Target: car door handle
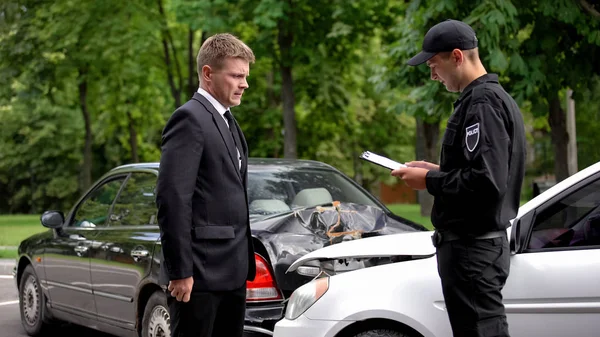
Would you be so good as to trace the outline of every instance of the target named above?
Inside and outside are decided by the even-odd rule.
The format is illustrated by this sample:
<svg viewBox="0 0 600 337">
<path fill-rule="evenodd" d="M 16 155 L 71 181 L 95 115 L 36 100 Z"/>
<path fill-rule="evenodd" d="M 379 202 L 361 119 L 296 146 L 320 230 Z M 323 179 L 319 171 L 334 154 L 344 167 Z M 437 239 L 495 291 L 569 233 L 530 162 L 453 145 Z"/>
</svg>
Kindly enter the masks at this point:
<svg viewBox="0 0 600 337">
<path fill-rule="evenodd" d="M 74 251 L 77 252 L 77 255 L 81 256 L 81 254 L 83 254 L 87 252 L 88 251 L 88 247 L 86 246 L 76 246 L 75 248 L 74 246 Z"/>
<path fill-rule="evenodd" d="M 149 256 L 149 251 L 147 250 L 132 250 L 130 255 L 134 258 L 135 262 L 136 261 L 141 258 L 144 258 Z"/>
</svg>

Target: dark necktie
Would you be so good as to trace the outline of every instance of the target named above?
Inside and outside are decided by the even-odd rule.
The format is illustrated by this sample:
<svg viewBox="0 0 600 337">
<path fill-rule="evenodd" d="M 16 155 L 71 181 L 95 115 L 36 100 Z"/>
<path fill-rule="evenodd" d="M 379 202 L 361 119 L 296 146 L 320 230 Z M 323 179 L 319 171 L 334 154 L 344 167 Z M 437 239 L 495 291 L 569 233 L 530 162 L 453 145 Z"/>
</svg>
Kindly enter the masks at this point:
<svg viewBox="0 0 600 337">
<path fill-rule="evenodd" d="M 226 111 L 224 115 L 227 120 L 229 125 L 229 129 L 232 135 L 232 136 L 239 155 L 238 161 L 242 161 L 242 153 L 241 142 L 239 137 L 239 133 L 235 122 L 231 113 L 228 109 Z M 243 166 L 244 165 L 240 165 L 240 171 Z"/>
</svg>

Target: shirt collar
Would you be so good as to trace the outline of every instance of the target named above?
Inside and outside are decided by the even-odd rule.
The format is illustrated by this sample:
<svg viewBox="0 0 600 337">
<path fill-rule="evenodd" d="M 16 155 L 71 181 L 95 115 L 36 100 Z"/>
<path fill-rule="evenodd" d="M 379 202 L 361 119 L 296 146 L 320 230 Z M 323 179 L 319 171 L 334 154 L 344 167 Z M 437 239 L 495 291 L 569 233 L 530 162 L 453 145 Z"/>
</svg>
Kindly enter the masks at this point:
<svg viewBox="0 0 600 337">
<path fill-rule="evenodd" d="M 483 75 L 469 83 L 462 92 L 459 97 L 455 102 L 454 104 L 455 106 L 463 100 L 473 89 L 475 87 L 481 84 L 489 82 L 495 83 L 499 83 L 498 79 L 498 75 L 493 73 L 489 73 Z"/>
<path fill-rule="evenodd" d="M 199 88 L 197 92 L 206 98 L 221 115 L 222 116 L 224 116 L 224 114 L 228 109 L 219 102 L 208 92 L 202 88 Z"/>
</svg>

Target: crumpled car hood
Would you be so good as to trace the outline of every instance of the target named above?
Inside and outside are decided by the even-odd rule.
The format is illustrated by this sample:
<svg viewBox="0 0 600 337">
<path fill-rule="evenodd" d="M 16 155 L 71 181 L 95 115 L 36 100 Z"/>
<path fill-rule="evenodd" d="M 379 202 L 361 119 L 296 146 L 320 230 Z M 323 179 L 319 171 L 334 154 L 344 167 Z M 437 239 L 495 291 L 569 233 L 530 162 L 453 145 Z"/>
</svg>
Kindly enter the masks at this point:
<svg viewBox="0 0 600 337">
<path fill-rule="evenodd" d="M 414 232 L 423 232 L 425 228 L 406 219 L 397 219 L 387 214 L 380 208 L 358 204 L 334 202 L 326 205 L 304 208 L 281 214 L 268 215 L 251 219 L 251 227 L 253 235 L 259 239 L 264 246 L 269 256 L 279 286 L 283 289 L 293 290 L 305 283 L 306 279 L 286 276 L 286 272 L 292 263 L 302 256 L 325 247 L 336 246 L 343 242 L 350 241 L 363 241 L 366 237 L 383 236 L 399 233 Z"/>
<path fill-rule="evenodd" d="M 288 272 L 295 271 L 298 267 L 303 265 L 310 261 L 319 260 L 326 260 L 346 258 L 370 258 L 374 257 L 411 256 L 430 256 L 435 254 L 435 248 L 432 244 L 431 239 L 432 232 L 415 232 L 411 233 L 404 233 L 367 238 L 360 240 L 344 242 L 336 245 L 331 245 L 304 255 L 290 265 Z"/>
</svg>

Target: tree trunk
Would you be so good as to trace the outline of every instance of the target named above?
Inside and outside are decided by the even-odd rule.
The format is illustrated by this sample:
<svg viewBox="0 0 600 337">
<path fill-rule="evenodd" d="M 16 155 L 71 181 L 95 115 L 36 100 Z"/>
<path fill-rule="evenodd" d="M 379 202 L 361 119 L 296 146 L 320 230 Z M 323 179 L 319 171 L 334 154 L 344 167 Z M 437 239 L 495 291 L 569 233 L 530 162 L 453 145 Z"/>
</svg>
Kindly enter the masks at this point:
<svg viewBox="0 0 600 337">
<path fill-rule="evenodd" d="M 197 70 L 197 66 L 196 57 L 198 51 L 194 49 L 193 40 L 195 33 L 190 27 L 188 34 L 188 92 L 191 98 L 196 91 L 199 87 L 199 75 Z M 200 48 L 204 43 L 208 37 L 208 34 L 206 30 L 204 30 L 201 35 Z"/>
<path fill-rule="evenodd" d="M 198 87 L 198 76 L 196 68 L 194 65 L 196 64 L 194 54 L 193 44 L 194 38 L 194 30 L 191 28 L 189 28 L 188 33 L 188 93 L 191 97 L 197 91 Z M 203 34 L 204 36 L 204 31 Z"/>
<path fill-rule="evenodd" d="M 289 24 L 280 19 L 279 23 L 278 42 L 281 56 L 280 63 L 280 69 L 282 81 L 283 118 L 284 124 L 284 158 L 297 158 L 297 138 L 296 140 L 297 128 L 295 114 L 295 101 L 293 88 L 292 65 L 293 63 L 292 56 L 293 35 L 287 26 Z"/>
<path fill-rule="evenodd" d="M 269 110 L 274 109 L 280 104 L 275 93 L 274 86 L 274 73 L 277 71 L 274 69 L 266 73 L 266 84 L 267 82 L 266 91 L 266 97 L 268 104 Z M 266 132 L 266 137 L 271 140 L 272 144 L 277 144 L 273 147 L 273 151 L 270 155 L 274 158 L 279 158 L 280 154 L 280 148 L 278 138 L 278 136 L 275 132 L 275 128 L 271 127 Z"/>
<path fill-rule="evenodd" d="M 129 140 L 131 151 L 131 157 L 132 163 L 138 163 L 139 161 L 138 150 L 137 133 L 134 125 L 134 121 L 132 117 L 131 113 L 128 109 L 127 114 L 128 121 L 129 127 Z"/>
<path fill-rule="evenodd" d="M 78 84 L 80 105 L 85 125 L 85 140 L 83 158 L 83 165 L 81 173 L 80 190 L 83 194 L 91 185 L 92 181 L 91 173 L 92 169 L 92 142 L 93 138 L 91 126 L 91 119 L 87 104 L 87 87 L 86 70 L 79 69 L 79 86 Z"/>
<path fill-rule="evenodd" d="M 181 104 L 181 94 L 182 86 L 181 84 L 182 80 L 177 59 L 177 54 L 176 54 L 172 39 L 168 30 L 168 25 L 166 16 L 162 4 L 162 0 L 157 0 L 158 7 L 162 20 L 163 27 L 162 28 L 162 35 L 161 40 L 163 48 L 164 58 L 167 74 L 167 78 L 171 91 L 172 97 L 174 98 L 175 108 L 176 110 Z M 179 87 L 176 83 L 172 69 L 174 66 L 179 76 Z M 175 65 L 172 64 L 171 57 L 169 50 L 169 41 L 171 44 L 171 48 L 173 55 Z"/>
<path fill-rule="evenodd" d="M 575 106 L 575 102 L 573 98 L 572 99 L 573 90 L 568 88 L 567 93 L 567 108 L 566 123 L 567 131 L 569 139 L 568 150 L 568 169 L 569 175 L 575 174 L 578 170 L 577 142 L 576 141 L 576 127 Z"/>
<path fill-rule="evenodd" d="M 552 93 L 549 99 L 549 110 L 550 108 L 548 119 L 551 130 L 551 136 L 554 152 L 554 166 L 556 181 L 557 183 L 563 180 L 569 176 L 568 167 L 568 142 L 569 138 L 566 129 L 566 115 L 564 110 L 562 109 L 560 99 L 559 101 L 558 93 Z"/>
<path fill-rule="evenodd" d="M 416 160 L 423 160 L 434 163 L 438 163 L 439 154 L 438 153 L 439 128 L 439 120 L 432 123 L 425 122 L 421 117 L 416 117 L 417 122 L 416 143 L 415 149 L 416 151 Z M 430 217 L 434 199 L 426 190 L 420 190 L 417 195 L 420 207 L 421 216 Z"/>
<path fill-rule="evenodd" d="M 35 170 L 31 167 L 29 167 L 30 187 L 30 192 L 31 194 L 35 194 L 35 192 L 37 189 L 35 177 Z M 30 205 L 29 214 L 34 214 L 39 210 L 36 210 L 36 202 L 34 197 L 30 197 Z"/>
</svg>

